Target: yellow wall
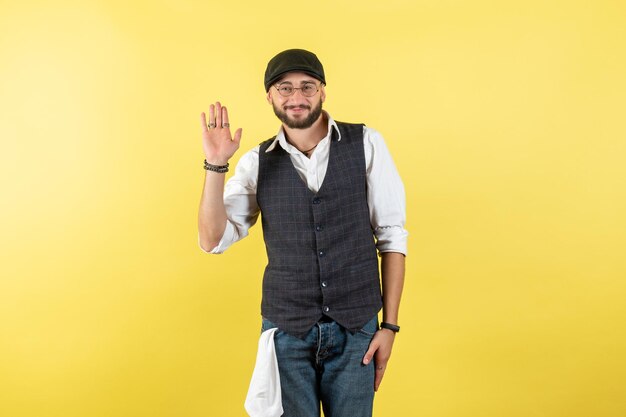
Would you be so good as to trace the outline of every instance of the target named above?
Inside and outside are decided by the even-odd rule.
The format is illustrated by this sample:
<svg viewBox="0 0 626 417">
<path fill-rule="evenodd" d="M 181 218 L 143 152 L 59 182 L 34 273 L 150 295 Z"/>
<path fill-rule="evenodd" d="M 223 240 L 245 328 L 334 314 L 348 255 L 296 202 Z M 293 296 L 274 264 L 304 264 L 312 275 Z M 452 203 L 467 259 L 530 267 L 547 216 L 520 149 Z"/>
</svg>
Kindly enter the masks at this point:
<svg viewBox="0 0 626 417">
<path fill-rule="evenodd" d="M 0 1 L 0 415 L 8 417 L 145 417 L 244 416 L 243 401 L 252 369 L 259 327 L 260 280 L 265 258 L 260 227 L 223 256 L 206 256 L 197 246 L 196 215 L 204 174 L 197 115 L 218 98 L 230 107 L 232 125 L 244 128 L 241 154 L 275 132 L 279 124 L 264 99 L 262 78 L 267 60 L 281 49 L 300 47 L 315 51 L 325 65 L 328 83 L 326 108 L 340 121 L 363 121 L 383 133 L 405 182 L 408 203 L 409 255 L 399 334 L 390 367 L 376 400 L 376 416 L 475 417 L 614 417 L 626 415 L 626 308 L 626 123 L 626 4 L 621 1 L 321 1 L 304 3 L 271 1 Z"/>
</svg>

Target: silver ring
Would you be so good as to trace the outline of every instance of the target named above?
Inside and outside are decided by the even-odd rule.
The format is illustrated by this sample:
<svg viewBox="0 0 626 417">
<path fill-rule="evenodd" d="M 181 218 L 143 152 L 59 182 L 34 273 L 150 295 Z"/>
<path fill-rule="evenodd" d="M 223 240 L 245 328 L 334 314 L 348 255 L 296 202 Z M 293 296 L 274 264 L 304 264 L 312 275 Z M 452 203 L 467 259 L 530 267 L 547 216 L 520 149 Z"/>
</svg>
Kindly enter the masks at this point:
<svg viewBox="0 0 626 417">
<path fill-rule="evenodd" d="M 216 124 L 214 123 L 210 123 L 207 125 L 209 129 L 217 127 L 216 126 Z"/>
<path fill-rule="evenodd" d="M 382 366 L 378 366 L 377 368 L 378 370 L 382 370 L 385 368 Z"/>
<path fill-rule="evenodd" d="M 222 126 L 224 128 L 229 128 L 230 126 L 230 124 L 228 123 L 223 123 Z"/>
</svg>

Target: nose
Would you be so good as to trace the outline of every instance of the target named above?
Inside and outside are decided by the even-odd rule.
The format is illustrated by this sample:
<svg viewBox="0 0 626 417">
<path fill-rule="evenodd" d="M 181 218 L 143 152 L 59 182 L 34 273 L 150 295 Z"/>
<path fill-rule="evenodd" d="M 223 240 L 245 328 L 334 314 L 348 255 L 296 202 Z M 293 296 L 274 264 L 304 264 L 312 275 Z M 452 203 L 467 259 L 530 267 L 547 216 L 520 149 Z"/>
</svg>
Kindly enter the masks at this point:
<svg viewBox="0 0 626 417">
<path fill-rule="evenodd" d="M 302 89 L 300 88 L 295 88 L 293 93 L 292 95 L 288 97 L 288 102 L 293 103 L 299 103 L 306 102 L 308 98 L 302 93 Z"/>
<path fill-rule="evenodd" d="M 290 97 L 294 97 L 297 94 L 299 94 L 303 97 L 305 97 L 302 91 L 302 88 L 294 88 L 294 92 L 293 93 Z"/>
</svg>

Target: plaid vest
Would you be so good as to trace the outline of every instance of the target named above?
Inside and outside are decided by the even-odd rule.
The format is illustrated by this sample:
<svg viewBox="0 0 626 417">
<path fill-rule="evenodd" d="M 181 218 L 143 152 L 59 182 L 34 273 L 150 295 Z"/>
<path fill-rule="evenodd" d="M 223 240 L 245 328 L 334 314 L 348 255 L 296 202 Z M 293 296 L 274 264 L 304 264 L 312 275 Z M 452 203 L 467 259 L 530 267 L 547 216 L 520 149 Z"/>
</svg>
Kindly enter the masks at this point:
<svg viewBox="0 0 626 417">
<path fill-rule="evenodd" d="M 325 314 L 350 331 L 357 331 L 381 309 L 382 303 L 377 252 L 369 216 L 362 124 L 338 123 L 342 141 L 337 141 L 337 131 L 332 132 L 327 172 L 318 193 L 313 193 L 301 178 L 292 163 L 289 154 L 280 146 L 266 152 L 274 137 L 260 144 L 257 199 L 261 212 L 262 224 L 268 259 L 263 281 L 262 315 L 274 323 L 281 329 L 295 336 L 302 336 Z"/>
</svg>

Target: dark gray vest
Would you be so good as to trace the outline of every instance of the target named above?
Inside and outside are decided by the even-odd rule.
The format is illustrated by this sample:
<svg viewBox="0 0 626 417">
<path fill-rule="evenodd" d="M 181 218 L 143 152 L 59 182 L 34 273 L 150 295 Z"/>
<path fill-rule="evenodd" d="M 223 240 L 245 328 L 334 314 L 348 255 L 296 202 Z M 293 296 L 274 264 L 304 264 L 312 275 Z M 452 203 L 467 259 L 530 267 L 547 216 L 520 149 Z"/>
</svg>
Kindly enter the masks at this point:
<svg viewBox="0 0 626 417">
<path fill-rule="evenodd" d="M 327 170 L 322 186 L 317 194 L 310 191 L 294 167 L 287 152 L 280 146 L 266 152 L 274 137 L 260 144 L 257 192 L 268 259 L 263 282 L 262 315 L 286 332 L 302 337 L 324 314 L 351 331 L 357 331 L 378 312 L 382 306 L 377 253 L 369 216 L 363 137 L 363 125 L 338 123 L 342 139 L 337 141 L 337 134 L 333 129 Z"/>
</svg>

